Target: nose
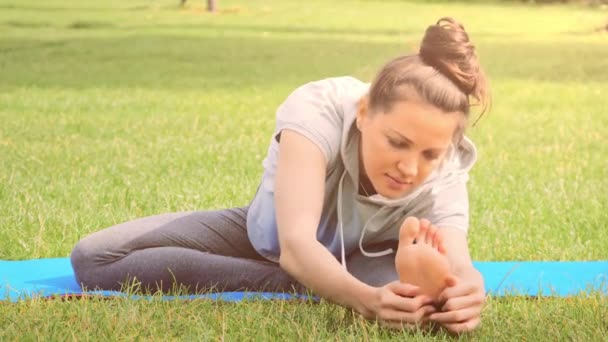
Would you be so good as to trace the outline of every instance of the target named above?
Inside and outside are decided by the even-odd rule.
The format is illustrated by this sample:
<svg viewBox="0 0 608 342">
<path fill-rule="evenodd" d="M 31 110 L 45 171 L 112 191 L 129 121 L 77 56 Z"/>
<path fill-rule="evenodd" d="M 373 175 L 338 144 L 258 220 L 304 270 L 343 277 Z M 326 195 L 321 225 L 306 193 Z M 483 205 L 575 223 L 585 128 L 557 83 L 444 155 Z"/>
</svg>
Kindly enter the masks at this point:
<svg viewBox="0 0 608 342">
<path fill-rule="evenodd" d="M 414 178 L 418 172 L 418 161 L 416 156 L 412 153 L 406 155 L 401 158 L 397 164 L 397 168 L 401 174 L 403 178 L 408 179 Z"/>
</svg>

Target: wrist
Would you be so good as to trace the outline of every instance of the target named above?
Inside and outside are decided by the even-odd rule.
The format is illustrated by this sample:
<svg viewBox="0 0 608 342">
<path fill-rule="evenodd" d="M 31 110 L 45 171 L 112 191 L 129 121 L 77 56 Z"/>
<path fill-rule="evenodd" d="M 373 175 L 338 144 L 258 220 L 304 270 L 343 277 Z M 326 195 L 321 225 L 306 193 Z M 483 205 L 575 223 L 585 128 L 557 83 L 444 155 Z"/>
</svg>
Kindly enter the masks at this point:
<svg viewBox="0 0 608 342">
<path fill-rule="evenodd" d="M 363 316 L 369 318 L 374 315 L 374 311 L 369 305 L 374 302 L 375 288 L 357 280 L 356 279 L 357 284 L 352 287 L 353 290 L 350 297 L 352 299 L 349 306 Z"/>
<path fill-rule="evenodd" d="M 456 272 L 455 270 L 455 274 L 458 278 L 469 281 L 469 282 L 473 282 L 483 287 L 484 285 L 484 280 L 482 275 L 472 264 L 459 268 Z"/>
</svg>

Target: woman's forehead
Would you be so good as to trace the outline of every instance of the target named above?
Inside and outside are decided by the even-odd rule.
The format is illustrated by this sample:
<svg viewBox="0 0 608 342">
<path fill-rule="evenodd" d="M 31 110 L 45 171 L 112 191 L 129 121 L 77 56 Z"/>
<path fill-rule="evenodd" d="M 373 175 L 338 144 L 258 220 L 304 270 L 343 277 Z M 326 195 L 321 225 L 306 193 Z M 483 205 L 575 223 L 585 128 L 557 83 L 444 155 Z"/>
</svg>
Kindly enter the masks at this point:
<svg viewBox="0 0 608 342">
<path fill-rule="evenodd" d="M 453 112 L 447 113 L 440 109 L 425 102 L 417 101 L 399 101 L 394 104 L 389 112 L 378 115 L 374 117 L 383 130 L 405 138 L 416 144 L 439 147 L 445 148 L 451 141 L 458 124 L 460 117 L 458 112 Z"/>
</svg>

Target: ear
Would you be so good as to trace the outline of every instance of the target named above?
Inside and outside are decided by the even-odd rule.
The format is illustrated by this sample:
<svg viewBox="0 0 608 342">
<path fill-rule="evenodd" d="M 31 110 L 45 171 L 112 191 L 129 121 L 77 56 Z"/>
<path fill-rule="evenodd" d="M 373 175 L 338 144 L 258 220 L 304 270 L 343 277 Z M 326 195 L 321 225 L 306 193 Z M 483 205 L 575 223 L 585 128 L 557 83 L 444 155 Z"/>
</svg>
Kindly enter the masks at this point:
<svg viewBox="0 0 608 342">
<path fill-rule="evenodd" d="M 369 113 L 369 99 L 368 95 L 365 95 L 359 100 L 358 104 L 358 108 L 356 118 L 356 124 L 358 129 L 360 130 L 365 121 L 368 117 Z"/>
</svg>

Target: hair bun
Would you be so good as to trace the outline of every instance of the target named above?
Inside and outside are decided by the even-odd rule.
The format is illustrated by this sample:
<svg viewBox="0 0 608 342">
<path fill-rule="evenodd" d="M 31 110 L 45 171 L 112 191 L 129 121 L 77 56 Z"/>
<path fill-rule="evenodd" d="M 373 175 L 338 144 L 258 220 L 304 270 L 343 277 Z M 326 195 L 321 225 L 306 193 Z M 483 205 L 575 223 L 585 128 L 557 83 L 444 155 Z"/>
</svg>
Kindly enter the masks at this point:
<svg viewBox="0 0 608 342">
<path fill-rule="evenodd" d="M 445 17 L 438 20 L 436 24 L 428 27 L 426 31 L 420 47 L 419 55 L 424 62 L 437 70 L 453 82 L 462 91 L 467 95 L 474 97 L 480 102 L 486 103 L 485 85 L 486 81 L 485 76 L 481 68 L 473 45 L 463 26 L 451 17 Z"/>
</svg>

